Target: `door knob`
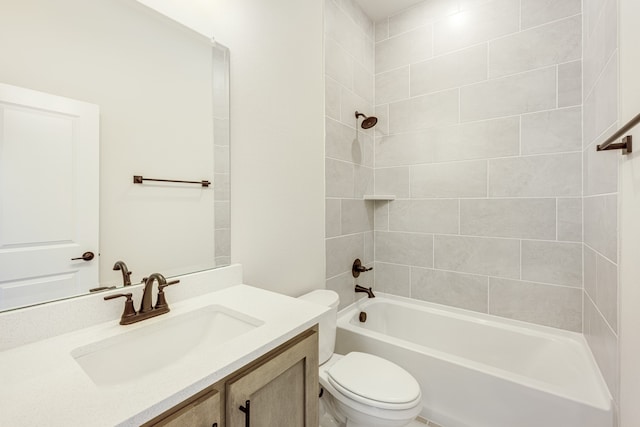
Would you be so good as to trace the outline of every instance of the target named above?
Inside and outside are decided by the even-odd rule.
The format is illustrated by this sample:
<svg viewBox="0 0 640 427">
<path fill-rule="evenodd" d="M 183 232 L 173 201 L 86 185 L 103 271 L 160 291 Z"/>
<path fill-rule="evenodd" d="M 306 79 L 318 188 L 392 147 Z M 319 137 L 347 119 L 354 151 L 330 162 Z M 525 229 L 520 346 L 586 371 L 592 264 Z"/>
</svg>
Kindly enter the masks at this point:
<svg viewBox="0 0 640 427">
<path fill-rule="evenodd" d="M 89 261 L 93 259 L 94 257 L 95 256 L 93 252 L 88 251 L 84 253 L 83 253 L 81 257 L 73 258 L 70 260 L 80 260 Z"/>
</svg>

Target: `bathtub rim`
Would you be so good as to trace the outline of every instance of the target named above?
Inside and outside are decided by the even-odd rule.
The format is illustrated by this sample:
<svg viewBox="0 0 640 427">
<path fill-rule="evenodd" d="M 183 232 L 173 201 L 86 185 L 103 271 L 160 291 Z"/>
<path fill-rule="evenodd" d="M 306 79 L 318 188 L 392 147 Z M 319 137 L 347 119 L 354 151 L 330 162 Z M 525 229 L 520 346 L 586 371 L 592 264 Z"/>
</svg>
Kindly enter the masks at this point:
<svg viewBox="0 0 640 427">
<path fill-rule="evenodd" d="M 503 380 L 515 383 L 520 383 L 537 390 L 549 393 L 558 397 L 588 405 L 604 411 L 613 411 L 613 399 L 586 339 L 581 333 L 526 322 L 426 301 L 418 300 L 380 292 L 376 292 L 376 298 L 372 299 L 364 297 L 338 311 L 337 327 L 345 330 L 364 335 L 377 340 L 389 342 L 389 336 L 393 344 L 407 350 L 420 352 L 436 358 L 444 359 L 462 367 L 478 371 L 485 371 Z M 385 300 L 398 304 L 416 306 L 422 309 L 458 319 L 476 322 L 501 329 L 549 339 L 556 341 L 569 341 L 571 345 L 578 346 L 585 351 L 586 362 L 592 370 L 599 390 L 593 392 L 593 399 L 587 399 L 581 396 L 576 396 L 568 393 L 560 386 L 463 357 L 437 350 L 405 340 L 360 327 L 356 323 L 360 311 L 365 311 L 367 307 L 385 302 Z"/>
</svg>

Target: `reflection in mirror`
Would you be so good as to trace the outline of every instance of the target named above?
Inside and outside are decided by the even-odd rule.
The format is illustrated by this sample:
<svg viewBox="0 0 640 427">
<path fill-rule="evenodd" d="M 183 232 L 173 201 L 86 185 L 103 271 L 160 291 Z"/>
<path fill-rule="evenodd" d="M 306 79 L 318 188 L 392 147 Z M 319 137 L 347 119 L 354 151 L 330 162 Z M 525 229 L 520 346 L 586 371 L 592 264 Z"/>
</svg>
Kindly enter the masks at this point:
<svg viewBox="0 0 640 427">
<path fill-rule="evenodd" d="M 123 285 L 121 271 L 112 270 L 117 261 L 125 261 L 133 284 L 156 271 L 168 277 L 230 264 L 229 171 L 229 50 L 131 0 L 0 0 L 0 134 L 0 309 L 8 309 L 86 293 L 89 289 Z M 133 175 L 156 179 L 212 182 L 211 186 L 149 181 L 134 185 Z"/>
</svg>

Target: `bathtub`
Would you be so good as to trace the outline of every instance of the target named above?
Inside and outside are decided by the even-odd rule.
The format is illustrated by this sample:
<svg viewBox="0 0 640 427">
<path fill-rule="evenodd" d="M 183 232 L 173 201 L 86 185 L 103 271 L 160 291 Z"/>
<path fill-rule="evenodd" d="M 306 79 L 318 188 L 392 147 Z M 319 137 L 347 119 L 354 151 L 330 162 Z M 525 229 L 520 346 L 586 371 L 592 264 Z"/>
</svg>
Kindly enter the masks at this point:
<svg viewBox="0 0 640 427">
<path fill-rule="evenodd" d="M 362 299 L 339 312 L 336 351 L 343 354 L 353 351 L 369 352 L 392 361 L 409 371 L 419 381 L 423 395 L 423 417 L 448 427 L 613 427 L 613 412 L 610 394 L 582 335 L 565 331 L 380 293 L 375 299 Z M 367 322 L 359 322 L 359 313 L 367 312 Z"/>
</svg>

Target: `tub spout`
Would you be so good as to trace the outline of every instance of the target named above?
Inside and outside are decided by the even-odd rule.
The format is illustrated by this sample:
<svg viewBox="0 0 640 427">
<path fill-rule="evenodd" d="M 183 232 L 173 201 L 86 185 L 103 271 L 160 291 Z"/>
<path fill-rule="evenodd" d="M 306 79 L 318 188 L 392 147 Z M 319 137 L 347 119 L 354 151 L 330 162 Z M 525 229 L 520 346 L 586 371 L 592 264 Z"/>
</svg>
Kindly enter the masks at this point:
<svg viewBox="0 0 640 427">
<path fill-rule="evenodd" d="M 375 294 L 373 292 L 371 287 L 367 288 L 364 287 L 356 284 L 355 287 L 355 291 L 356 293 L 360 292 L 367 293 L 369 299 L 370 298 L 375 298 Z"/>
</svg>

